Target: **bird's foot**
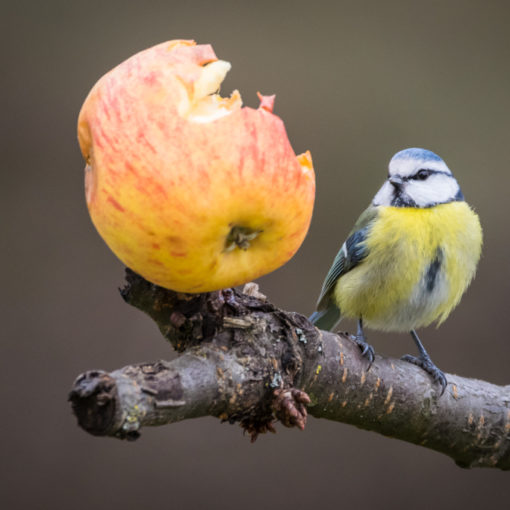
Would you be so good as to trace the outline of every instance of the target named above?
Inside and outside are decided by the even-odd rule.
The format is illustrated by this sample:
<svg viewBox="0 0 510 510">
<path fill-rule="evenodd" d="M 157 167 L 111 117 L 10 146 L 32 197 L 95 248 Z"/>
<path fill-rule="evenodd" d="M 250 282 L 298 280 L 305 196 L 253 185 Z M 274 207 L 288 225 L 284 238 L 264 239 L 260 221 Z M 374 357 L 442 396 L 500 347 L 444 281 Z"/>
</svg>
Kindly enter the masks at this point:
<svg viewBox="0 0 510 510">
<path fill-rule="evenodd" d="M 356 335 L 351 335 L 351 339 L 357 344 L 361 351 L 362 356 L 366 358 L 369 362 L 368 370 L 371 366 L 375 359 L 375 352 L 373 347 L 369 344 L 365 340 L 364 336 Z"/>
<path fill-rule="evenodd" d="M 431 376 L 433 380 L 441 386 L 441 391 L 440 396 L 442 396 L 447 386 L 447 380 L 444 374 L 432 361 L 429 357 L 417 357 L 407 354 L 403 356 L 402 355 L 401 360 L 408 362 L 420 367 Z"/>
</svg>

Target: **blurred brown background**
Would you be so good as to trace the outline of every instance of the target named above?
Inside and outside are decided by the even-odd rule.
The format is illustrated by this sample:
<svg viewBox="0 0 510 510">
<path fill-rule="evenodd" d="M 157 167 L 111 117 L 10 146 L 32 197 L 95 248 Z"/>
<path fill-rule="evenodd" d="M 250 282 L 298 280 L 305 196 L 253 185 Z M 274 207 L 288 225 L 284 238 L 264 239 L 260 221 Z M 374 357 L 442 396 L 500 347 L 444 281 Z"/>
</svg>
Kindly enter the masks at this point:
<svg viewBox="0 0 510 510">
<path fill-rule="evenodd" d="M 441 454 L 333 422 L 311 419 L 305 432 L 284 429 L 251 445 L 239 428 L 208 418 L 145 431 L 136 443 L 91 437 L 77 427 L 65 397 L 76 375 L 89 368 L 115 369 L 129 363 L 173 357 L 151 320 L 123 303 L 116 289 L 122 285 L 123 269 L 91 226 L 83 195 L 83 164 L 74 132 L 78 111 L 89 89 L 102 74 L 135 52 L 170 38 L 189 38 L 212 43 L 218 56 L 234 64 L 221 92 L 225 95 L 238 87 L 247 105 L 257 106 L 256 91 L 277 94 L 275 112 L 284 119 L 295 151 L 312 150 L 317 177 L 317 201 L 311 230 L 299 253 L 284 268 L 261 279 L 262 290 L 280 307 L 311 313 L 323 278 L 344 237 L 385 178 L 388 161 L 395 151 L 413 145 L 438 152 L 456 173 L 467 199 L 481 215 L 485 236 L 484 252 L 477 278 L 460 306 L 441 328 L 422 331 L 422 338 L 437 364 L 446 371 L 506 384 L 510 383 L 507 324 L 510 271 L 509 212 L 510 56 L 510 5 L 503 1 L 312 2 L 132 1 L 30 1 L 2 2 L 1 27 L 2 76 L 1 153 L 2 282 L 1 383 L 2 399 L 1 504 L 4 509 L 26 509 L 237 508 L 443 508 L 506 507 L 510 493 L 508 474 L 489 470 L 462 470 Z M 395 356 L 414 351 L 409 336 L 369 333 L 377 352 Z"/>
</svg>

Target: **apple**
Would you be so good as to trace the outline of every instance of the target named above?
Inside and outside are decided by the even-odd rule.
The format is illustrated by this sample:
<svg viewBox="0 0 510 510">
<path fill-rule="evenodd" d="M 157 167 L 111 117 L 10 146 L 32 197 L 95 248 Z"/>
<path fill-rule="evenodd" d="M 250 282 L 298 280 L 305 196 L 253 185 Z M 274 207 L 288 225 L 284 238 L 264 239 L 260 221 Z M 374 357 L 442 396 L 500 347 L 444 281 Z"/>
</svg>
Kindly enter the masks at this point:
<svg viewBox="0 0 510 510">
<path fill-rule="evenodd" d="M 175 40 L 160 44 L 134 55 L 103 76 L 90 91 L 80 111 L 78 122 L 79 145 L 86 162 L 85 173 L 86 202 L 94 225 L 108 246 L 123 263 L 153 283 L 179 292 L 198 293 L 242 284 L 278 268 L 292 257 L 303 241 L 311 220 L 315 191 L 314 170 L 309 152 L 296 156 L 290 144 L 282 120 L 272 113 L 274 96 L 261 96 L 259 109 L 243 107 L 239 91 L 234 91 L 228 99 L 216 93 L 230 67 L 229 63 L 218 59 L 210 45 L 196 45 L 194 41 Z"/>
</svg>

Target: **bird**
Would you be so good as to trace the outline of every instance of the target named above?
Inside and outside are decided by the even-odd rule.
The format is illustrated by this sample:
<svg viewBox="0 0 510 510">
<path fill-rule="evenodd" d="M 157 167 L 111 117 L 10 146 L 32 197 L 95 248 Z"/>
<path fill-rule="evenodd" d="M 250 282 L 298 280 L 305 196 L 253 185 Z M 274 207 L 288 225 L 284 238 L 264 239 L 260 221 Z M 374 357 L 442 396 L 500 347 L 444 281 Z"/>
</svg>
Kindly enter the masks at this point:
<svg viewBox="0 0 510 510">
<path fill-rule="evenodd" d="M 315 311 L 309 319 L 318 329 L 333 330 L 343 317 L 357 320 L 357 334 L 352 337 L 371 366 L 375 358 L 374 349 L 366 340 L 364 327 L 391 332 L 410 332 L 418 351 L 418 356 L 404 355 L 401 359 L 423 368 L 440 387 L 442 396 L 448 383 L 444 373 L 434 364 L 415 330 L 436 322 L 438 327 L 456 306 L 475 275 L 482 248 L 482 230 L 478 216 L 466 202 L 457 181 L 443 159 L 433 152 L 419 148 L 408 148 L 396 153 L 389 162 L 387 178 L 367 209 L 360 216 L 335 258 L 323 284 Z"/>
</svg>

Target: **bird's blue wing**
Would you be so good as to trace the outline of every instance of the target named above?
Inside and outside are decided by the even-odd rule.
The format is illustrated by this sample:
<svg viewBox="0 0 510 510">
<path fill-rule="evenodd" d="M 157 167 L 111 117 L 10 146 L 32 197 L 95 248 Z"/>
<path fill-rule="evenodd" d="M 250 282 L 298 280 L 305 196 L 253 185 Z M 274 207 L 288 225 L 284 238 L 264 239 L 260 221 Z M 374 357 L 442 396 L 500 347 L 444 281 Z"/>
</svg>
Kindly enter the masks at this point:
<svg viewBox="0 0 510 510">
<path fill-rule="evenodd" d="M 365 241 L 374 221 L 377 217 L 378 211 L 376 207 L 371 206 L 361 215 L 347 239 L 336 256 L 323 284 L 317 305 L 317 310 L 310 318 L 311 322 L 321 329 L 332 329 L 341 318 L 341 312 L 334 302 L 333 297 L 334 290 L 337 282 L 340 277 L 358 265 L 367 256 L 368 252 Z"/>
<path fill-rule="evenodd" d="M 358 265 L 367 255 L 368 251 L 365 245 L 366 237 L 370 226 L 366 226 L 361 229 L 354 232 L 350 235 L 344 243 L 336 256 L 330 269 L 325 279 L 318 302 L 317 307 L 320 311 L 321 304 L 324 300 L 333 290 L 339 278 L 346 273 Z"/>
</svg>

